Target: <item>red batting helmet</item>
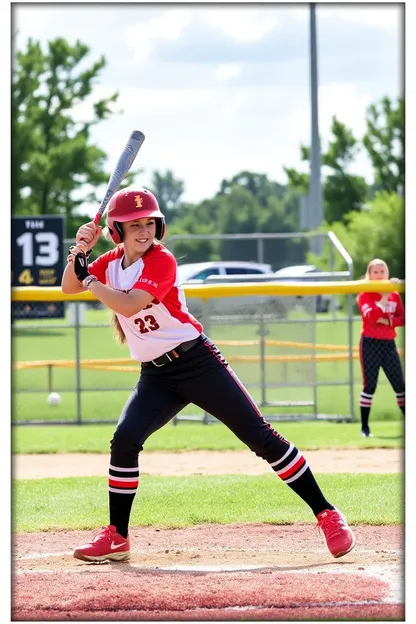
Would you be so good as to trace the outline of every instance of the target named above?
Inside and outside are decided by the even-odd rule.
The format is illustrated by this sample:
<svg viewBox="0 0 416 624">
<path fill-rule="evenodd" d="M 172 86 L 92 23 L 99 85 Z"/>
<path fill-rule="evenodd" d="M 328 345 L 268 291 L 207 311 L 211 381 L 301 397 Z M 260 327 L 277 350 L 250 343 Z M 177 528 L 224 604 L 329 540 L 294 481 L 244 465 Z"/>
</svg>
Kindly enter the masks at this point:
<svg viewBox="0 0 416 624">
<path fill-rule="evenodd" d="M 122 243 L 123 232 L 120 223 L 148 217 L 156 218 L 156 238 L 160 240 L 164 237 L 166 230 L 166 225 L 165 218 L 160 209 L 156 197 L 149 190 L 142 188 L 126 188 L 115 193 L 111 199 L 106 217 L 106 221 L 112 240 L 117 244 Z"/>
</svg>

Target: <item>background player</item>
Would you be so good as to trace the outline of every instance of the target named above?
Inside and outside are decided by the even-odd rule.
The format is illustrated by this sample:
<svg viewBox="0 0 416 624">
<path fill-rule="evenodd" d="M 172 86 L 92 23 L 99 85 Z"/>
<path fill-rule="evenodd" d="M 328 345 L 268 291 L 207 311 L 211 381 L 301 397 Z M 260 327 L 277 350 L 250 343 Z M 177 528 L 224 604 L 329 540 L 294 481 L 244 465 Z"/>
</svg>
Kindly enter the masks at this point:
<svg viewBox="0 0 416 624">
<path fill-rule="evenodd" d="M 106 306 L 115 312 L 118 337 L 127 341 L 132 358 L 142 363 L 140 378 L 124 406 L 112 439 L 109 472 L 109 525 L 99 530 L 90 542 L 76 549 L 73 556 L 86 561 L 125 560 L 130 557 L 130 542 L 128 530 L 132 505 L 139 483 L 139 455 L 147 438 L 167 423 L 189 403 L 195 404 L 221 421 L 260 458 L 268 462 L 271 468 L 312 510 L 325 536 L 328 548 L 334 557 L 339 557 L 351 551 L 355 544 L 355 537 L 342 514 L 325 498 L 302 453 L 266 422 L 249 394 L 214 343 L 203 332 L 203 327 L 188 311 L 183 290 L 179 284 L 176 260 L 169 250 L 159 242 L 165 234 L 165 219 L 153 194 L 147 190 L 130 188 L 117 192 L 110 201 L 107 216 L 108 233 L 117 247 L 100 256 L 88 267 L 87 255 L 79 250 L 90 252 L 102 231 L 91 222 L 79 228 L 62 280 L 62 290 L 69 294 L 76 294 L 88 289 Z"/>
<path fill-rule="evenodd" d="M 395 341 L 396 335 L 395 327 L 406 325 L 403 304 L 399 292 L 385 293 L 359 293 L 357 300 L 359 309 L 362 316 L 362 328 L 360 342 L 360 357 L 363 381 L 363 387 L 360 397 L 361 435 L 368 437 L 372 437 L 369 426 L 369 417 L 373 398 L 377 385 L 380 368 L 382 368 L 396 395 L 397 403 L 405 416 L 405 384 L 400 359 Z M 383 260 L 377 258 L 368 263 L 365 279 L 370 280 L 389 280 L 389 271 L 387 265 Z"/>
</svg>

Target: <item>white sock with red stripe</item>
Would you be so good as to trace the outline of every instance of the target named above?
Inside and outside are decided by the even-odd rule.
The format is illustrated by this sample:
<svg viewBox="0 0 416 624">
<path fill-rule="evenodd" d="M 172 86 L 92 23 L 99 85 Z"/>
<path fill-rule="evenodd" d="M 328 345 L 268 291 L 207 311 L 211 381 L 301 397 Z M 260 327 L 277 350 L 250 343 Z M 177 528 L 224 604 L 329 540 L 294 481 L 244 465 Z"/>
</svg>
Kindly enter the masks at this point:
<svg viewBox="0 0 416 624">
<path fill-rule="evenodd" d="M 360 401 L 359 403 L 361 407 L 366 407 L 371 408 L 373 396 L 372 394 L 365 393 L 363 390 L 360 395 Z"/>
<path fill-rule="evenodd" d="M 315 516 L 326 509 L 332 510 L 334 508 L 324 496 L 317 483 L 311 470 L 302 453 L 290 442 L 289 445 L 282 457 L 270 464 L 275 473 L 299 496 L 310 506 Z"/>
<path fill-rule="evenodd" d="M 404 392 L 396 393 L 396 400 L 398 405 L 404 414 L 405 414 L 405 392 L 403 391 Z"/>
</svg>

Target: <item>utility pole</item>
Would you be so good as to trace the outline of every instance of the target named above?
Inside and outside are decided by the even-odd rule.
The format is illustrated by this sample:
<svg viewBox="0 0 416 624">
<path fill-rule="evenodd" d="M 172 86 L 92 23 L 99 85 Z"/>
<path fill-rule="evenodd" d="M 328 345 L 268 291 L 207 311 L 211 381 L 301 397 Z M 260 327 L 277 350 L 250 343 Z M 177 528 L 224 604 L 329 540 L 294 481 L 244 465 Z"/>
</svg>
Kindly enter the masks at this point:
<svg viewBox="0 0 416 624">
<path fill-rule="evenodd" d="M 316 229 L 323 223 L 323 201 L 321 179 L 321 155 L 319 129 L 318 100 L 318 79 L 317 56 L 317 39 L 316 26 L 315 3 L 310 3 L 310 77 L 311 119 L 311 140 L 310 163 L 309 200 L 309 225 L 310 229 Z M 321 255 L 322 250 L 322 242 L 319 238 L 311 241 L 311 252 Z"/>
</svg>

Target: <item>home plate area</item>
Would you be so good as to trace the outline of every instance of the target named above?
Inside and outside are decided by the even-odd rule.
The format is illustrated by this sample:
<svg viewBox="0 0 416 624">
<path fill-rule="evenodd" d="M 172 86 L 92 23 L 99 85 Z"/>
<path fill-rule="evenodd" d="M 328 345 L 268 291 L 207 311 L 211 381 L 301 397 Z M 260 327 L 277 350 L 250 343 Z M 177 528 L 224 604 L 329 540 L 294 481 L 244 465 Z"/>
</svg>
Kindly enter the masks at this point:
<svg viewBox="0 0 416 624">
<path fill-rule="evenodd" d="M 84 531 L 14 534 L 13 542 L 12 620 L 17 621 L 86 621 L 173 621 L 209 621 L 366 620 L 404 620 L 403 527 L 397 527 L 354 526 L 358 544 L 351 553 L 336 561 L 330 556 L 323 539 L 311 524 L 283 526 L 241 524 L 237 525 L 201 525 L 184 529 L 132 528 L 132 553 L 131 562 L 90 564 L 72 558 L 72 549 L 86 540 L 92 533 Z"/>
</svg>

